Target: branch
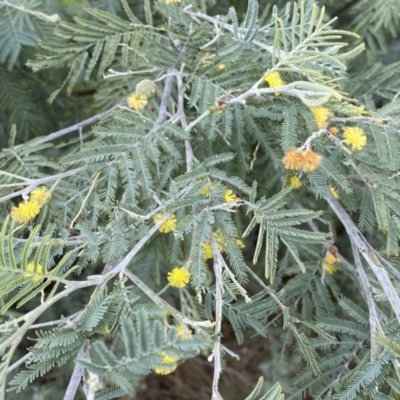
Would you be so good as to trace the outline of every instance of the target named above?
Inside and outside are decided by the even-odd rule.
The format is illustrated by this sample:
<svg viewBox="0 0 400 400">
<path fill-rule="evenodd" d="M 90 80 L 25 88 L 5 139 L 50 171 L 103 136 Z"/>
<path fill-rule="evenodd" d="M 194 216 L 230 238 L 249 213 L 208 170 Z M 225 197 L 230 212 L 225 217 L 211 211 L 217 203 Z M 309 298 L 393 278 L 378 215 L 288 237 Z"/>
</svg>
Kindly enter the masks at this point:
<svg viewBox="0 0 400 400">
<path fill-rule="evenodd" d="M 125 72 L 121 72 L 115 71 L 114 69 L 110 69 L 106 70 L 111 73 L 107 75 L 105 74 L 103 74 L 103 79 L 107 79 L 117 77 L 131 75 L 138 75 L 151 73 L 156 72 L 160 70 L 159 68 L 151 68 L 153 69 L 142 70 L 137 71 L 133 71 L 129 70 Z"/>
<path fill-rule="evenodd" d="M 158 117 L 157 118 L 154 124 L 152 131 L 153 131 L 157 130 L 159 126 L 163 123 L 166 118 L 167 114 L 167 108 L 169 100 L 171 96 L 172 87 L 173 81 L 173 76 L 169 75 L 166 80 L 165 82 L 164 91 L 161 99 Z M 173 69 L 169 68 L 167 72 L 169 74 L 173 73 Z"/>
<path fill-rule="evenodd" d="M 345 228 L 347 233 L 351 240 L 367 262 L 373 272 L 378 280 L 390 303 L 399 323 L 400 321 L 400 299 L 395 288 L 382 264 L 375 255 L 375 251 L 364 237 L 350 217 L 338 201 L 334 198 L 332 194 L 328 193 L 326 199 L 331 208 L 340 220 Z"/>
<path fill-rule="evenodd" d="M 369 318 L 371 341 L 371 362 L 375 359 L 377 355 L 377 349 L 375 339 L 376 332 L 383 333 L 383 330 L 378 317 L 377 312 L 377 308 L 375 303 L 372 297 L 368 278 L 364 270 L 357 247 L 354 241 L 350 237 L 353 255 L 356 267 L 357 273 L 359 277 L 360 284 L 366 296 L 367 303 L 369 311 Z"/>
<path fill-rule="evenodd" d="M 223 266 L 220 260 L 220 256 L 216 242 L 214 238 L 212 238 L 211 242 L 213 249 L 213 265 L 215 277 L 215 297 L 216 301 L 215 308 L 215 316 L 214 345 L 213 351 L 211 355 L 207 360 L 211 362 L 214 358 L 214 372 L 212 390 L 212 400 L 221 400 L 223 399 L 219 392 L 218 387 L 220 376 L 222 371 L 221 360 L 221 336 L 222 314 L 222 295 L 224 291 L 222 277 L 222 268 Z"/>
<path fill-rule="evenodd" d="M 71 126 L 52 133 L 34 142 L 29 144 L 30 146 L 37 145 L 51 141 L 63 136 L 69 133 L 73 132 L 93 123 L 98 121 L 109 114 L 117 108 L 117 105 L 108 110 L 93 116 L 81 122 Z M 23 146 L 25 144 L 22 144 L 12 147 L 12 150 L 15 150 Z"/>
<path fill-rule="evenodd" d="M 65 394 L 63 400 L 74 400 L 77 391 L 81 382 L 84 377 L 84 367 L 79 364 L 80 363 L 75 363 L 75 366 L 71 377 Z M 81 358 L 84 357 L 84 345 L 79 351 L 77 357 L 77 358 Z"/>
<path fill-rule="evenodd" d="M 21 185 L 28 185 L 28 186 L 18 191 L 9 194 L 0 198 L 0 202 L 2 202 L 17 196 L 22 195 L 22 196 L 26 195 L 30 192 L 36 187 L 40 185 L 74 175 L 88 168 L 85 166 L 78 168 L 57 174 L 37 179 L 33 179 L 26 183 L 21 183 Z"/>
<path fill-rule="evenodd" d="M 165 309 L 182 325 L 186 324 L 190 325 L 194 327 L 204 327 L 209 328 L 215 325 L 209 321 L 195 321 L 191 320 L 177 310 L 164 300 L 134 274 L 130 270 L 126 269 L 123 273 L 158 306 Z"/>
<path fill-rule="evenodd" d="M 174 70 L 177 81 L 178 87 L 178 109 L 177 113 L 180 119 L 182 126 L 185 131 L 190 132 L 190 128 L 188 131 L 188 126 L 186 121 L 186 117 L 184 109 L 184 93 L 182 90 L 183 84 L 181 75 L 179 71 Z M 187 173 L 188 171 L 189 173 L 192 169 L 194 158 L 192 147 L 190 141 L 187 139 L 185 139 L 186 166 Z M 182 69 L 183 67 L 185 65 L 182 65 Z"/>
</svg>

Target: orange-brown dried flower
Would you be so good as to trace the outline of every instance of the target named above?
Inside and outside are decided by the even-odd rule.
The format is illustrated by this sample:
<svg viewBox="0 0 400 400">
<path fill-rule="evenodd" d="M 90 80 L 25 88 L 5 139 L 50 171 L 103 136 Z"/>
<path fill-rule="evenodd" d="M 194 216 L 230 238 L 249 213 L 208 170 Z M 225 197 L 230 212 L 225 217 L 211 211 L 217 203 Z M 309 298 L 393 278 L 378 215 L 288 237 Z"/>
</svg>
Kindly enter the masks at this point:
<svg viewBox="0 0 400 400">
<path fill-rule="evenodd" d="M 295 148 L 289 148 L 286 154 L 282 160 L 284 167 L 289 170 L 294 170 L 298 171 L 302 169 L 304 163 L 304 159 L 303 152 L 299 151 Z"/>
<path fill-rule="evenodd" d="M 339 133 L 339 129 L 336 127 L 331 127 L 328 129 L 331 134 L 333 135 L 337 135 Z"/>
<path fill-rule="evenodd" d="M 316 170 L 320 165 L 322 161 L 322 156 L 319 155 L 313 152 L 313 151 L 309 149 L 303 152 L 303 164 L 302 168 L 304 172 L 312 172 Z"/>
</svg>

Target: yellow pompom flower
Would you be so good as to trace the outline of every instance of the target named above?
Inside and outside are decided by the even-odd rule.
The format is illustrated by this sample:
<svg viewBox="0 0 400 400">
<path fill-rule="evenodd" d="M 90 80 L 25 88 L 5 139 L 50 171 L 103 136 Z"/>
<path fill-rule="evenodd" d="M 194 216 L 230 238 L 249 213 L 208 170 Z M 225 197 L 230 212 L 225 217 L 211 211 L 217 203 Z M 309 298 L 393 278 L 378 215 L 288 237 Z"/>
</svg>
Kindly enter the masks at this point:
<svg viewBox="0 0 400 400">
<path fill-rule="evenodd" d="M 168 281 L 172 287 L 181 288 L 185 287 L 189 282 L 191 274 L 186 268 L 181 267 L 177 267 L 172 270 L 172 271 L 168 272 L 168 276 L 167 277 Z"/>
<path fill-rule="evenodd" d="M 336 188 L 330 186 L 329 188 L 332 195 L 337 199 L 339 199 L 340 196 Z"/>
<path fill-rule="evenodd" d="M 277 88 L 285 85 L 279 73 L 279 72 L 276 71 L 266 75 L 264 78 L 264 80 L 268 83 L 270 88 Z"/>
<path fill-rule="evenodd" d="M 12 207 L 10 215 L 12 219 L 19 223 L 23 224 L 27 223 L 32 219 L 36 217 L 40 212 L 40 206 L 38 202 L 29 200 L 31 201 L 25 201 L 20 203 L 18 207 Z"/>
<path fill-rule="evenodd" d="M 344 139 L 344 143 L 345 143 L 350 146 L 351 145 L 353 149 L 360 150 L 364 147 L 367 141 L 367 137 L 365 136 L 364 132 L 361 128 L 355 127 L 346 127 L 345 126 L 343 135 Z"/>
<path fill-rule="evenodd" d="M 165 0 L 166 5 L 167 4 L 179 3 L 182 1 L 180 0 Z"/>
<path fill-rule="evenodd" d="M 325 270 L 327 274 L 331 275 L 337 271 L 337 268 L 332 264 L 330 264 L 324 263 L 324 270 Z"/>
<path fill-rule="evenodd" d="M 177 362 L 178 361 L 178 357 L 168 355 L 168 354 L 162 351 L 162 352 L 158 353 L 164 358 L 162 360 L 162 364 L 154 368 L 154 370 L 157 374 L 166 375 L 172 373 L 177 367 L 176 361 Z M 163 365 L 166 364 L 168 365 Z"/>
<path fill-rule="evenodd" d="M 52 195 L 45 186 L 39 186 L 41 187 L 37 187 L 31 191 L 29 195 L 30 201 L 37 202 L 41 208 L 44 204 L 47 204 L 51 199 Z"/>
<path fill-rule="evenodd" d="M 162 233 L 168 233 L 176 229 L 177 224 L 177 220 L 174 214 L 171 214 L 167 219 L 160 227 L 159 230 Z M 154 223 L 158 222 L 163 218 L 165 214 L 161 213 L 157 213 L 153 219 Z"/>
<path fill-rule="evenodd" d="M 226 203 L 231 203 L 236 201 L 236 197 L 235 193 L 231 190 L 227 190 L 224 194 L 223 198 Z"/>
<path fill-rule="evenodd" d="M 45 271 L 44 267 L 40 264 L 36 264 L 36 265 L 32 262 L 27 265 L 26 269 L 27 273 L 23 276 L 30 278 L 34 281 L 40 281 L 43 277 L 45 275 Z"/>
<path fill-rule="evenodd" d="M 226 69 L 226 64 L 222 64 L 224 63 L 218 65 L 218 69 L 221 71 L 225 71 Z"/>
<path fill-rule="evenodd" d="M 300 188 L 302 186 L 302 182 L 298 175 L 288 175 L 286 179 L 287 184 L 293 189 L 295 190 Z"/>
<path fill-rule="evenodd" d="M 337 269 L 334 265 L 341 262 L 340 258 L 338 258 L 333 254 L 331 252 L 327 252 L 327 253 L 323 261 L 323 267 L 327 274 L 332 275 L 335 271 L 336 273 Z"/>
<path fill-rule="evenodd" d="M 137 111 L 141 110 L 147 105 L 148 101 L 147 97 L 142 94 L 139 94 L 135 92 L 133 92 L 127 99 L 127 103 L 128 107 Z"/>
<path fill-rule="evenodd" d="M 206 260 L 214 258 L 213 257 L 213 252 L 212 247 L 210 243 L 201 243 L 202 249 L 203 258 Z"/>
<path fill-rule="evenodd" d="M 324 107 L 314 107 L 310 109 L 315 119 L 317 125 L 319 129 L 325 128 L 327 127 L 329 123 L 328 119 L 333 115 L 332 111 Z"/>
<path fill-rule="evenodd" d="M 284 86 L 284 81 L 282 80 L 280 75 L 279 72 L 275 71 L 265 76 L 264 79 L 268 84 L 270 88 L 276 88 Z M 280 93 L 276 92 L 278 93 L 275 93 L 275 96 L 280 96 Z"/>
</svg>

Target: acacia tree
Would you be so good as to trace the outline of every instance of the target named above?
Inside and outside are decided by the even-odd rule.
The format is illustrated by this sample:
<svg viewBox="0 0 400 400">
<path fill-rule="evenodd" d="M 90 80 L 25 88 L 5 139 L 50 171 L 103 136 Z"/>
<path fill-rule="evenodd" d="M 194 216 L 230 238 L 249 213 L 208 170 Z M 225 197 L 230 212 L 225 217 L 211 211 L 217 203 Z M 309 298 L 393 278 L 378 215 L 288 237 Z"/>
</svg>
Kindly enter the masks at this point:
<svg viewBox="0 0 400 400">
<path fill-rule="evenodd" d="M 281 379 L 294 378 L 284 389 L 287 399 L 400 399 L 398 328 L 400 321 L 398 246 L 400 230 L 400 188 L 399 103 L 393 83 L 399 81 L 399 64 L 375 65 L 377 48 L 387 43 L 387 32 L 395 34 L 396 15 L 378 35 L 360 18 L 344 31 L 312 0 L 259 10 L 258 1 L 249 0 L 243 17 L 232 8 L 216 16 L 203 0 L 144 0 L 139 9 L 123 0 L 109 3 L 110 9 L 88 7 L 86 17 L 46 13 L 29 1 L 26 8 L 9 1 L 1 1 L 0 32 L 17 21 L 26 38 L 41 30 L 25 31 L 27 18 L 56 30 L 49 36 L 44 28 L 38 55 L 18 65 L 19 51 L 4 34 L 0 60 L 43 81 L 50 70 L 58 73 L 50 81 L 61 84 L 48 96 L 53 105 L 41 108 L 67 112 L 72 100 L 60 101 L 77 89 L 90 92 L 101 112 L 79 123 L 38 138 L 28 134 L 35 131 L 35 117 L 24 117 L 20 131 L 18 116 L 21 110 L 3 101 L 3 137 L 8 137 L 0 154 L 1 233 L 0 238 L 0 293 L 2 297 L 0 400 L 33 385 L 55 367 L 73 367 L 63 399 L 73 399 L 81 383 L 87 399 L 112 399 L 134 392 L 144 375 L 169 375 L 189 359 L 204 357 L 213 365 L 211 399 L 236 398 L 219 388 L 226 361 L 240 357 L 224 339 L 231 329 L 243 348 L 253 334 L 274 342 L 272 364 L 284 363 L 285 356 L 293 366 Z M 266 371 L 267 385 L 261 378 L 247 399 L 283 400 L 283 387 Z M 368 52 L 356 32 L 360 32 L 369 45 Z M 361 0 L 351 9 L 357 11 L 366 5 Z M 24 341 L 35 333 L 34 344 Z M 53 115 L 48 124 L 56 124 L 57 116 Z M 12 80 L 1 87 L 14 88 Z"/>
</svg>

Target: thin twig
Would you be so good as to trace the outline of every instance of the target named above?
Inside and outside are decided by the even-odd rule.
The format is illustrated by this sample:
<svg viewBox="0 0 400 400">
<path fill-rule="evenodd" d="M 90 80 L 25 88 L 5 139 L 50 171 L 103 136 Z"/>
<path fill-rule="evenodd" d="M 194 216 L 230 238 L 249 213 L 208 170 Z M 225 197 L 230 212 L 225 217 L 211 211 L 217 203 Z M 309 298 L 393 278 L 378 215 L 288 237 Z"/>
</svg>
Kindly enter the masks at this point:
<svg viewBox="0 0 400 400">
<path fill-rule="evenodd" d="M 142 75 L 151 73 L 159 71 L 159 68 L 152 68 L 152 69 L 133 71 L 129 70 L 125 72 L 121 72 L 110 69 L 106 70 L 111 73 L 107 75 L 103 73 L 103 79 L 108 79 L 116 77 L 132 75 Z"/>
<path fill-rule="evenodd" d="M 0 202 L 2 202 L 17 196 L 22 195 L 22 196 L 26 195 L 37 186 L 50 182 L 74 175 L 88 168 L 87 166 L 83 166 L 75 169 L 64 172 L 58 174 L 45 177 L 32 180 L 32 182 L 26 187 L 18 191 L 14 192 L 0 198 Z"/>
<path fill-rule="evenodd" d="M 124 274 L 158 306 L 165 309 L 182 325 L 188 324 L 194 327 L 204 327 L 209 328 L 215 325 L 210 321 L 194 321 L 188 318 L 179 311 L 173 307 L 167 302 L 161 298 L 150 288 L 133 273 L 129 270 L 125 268 Z"/>
<path fill-rule="evenodd" d="M 117 108 L 117 106 L 115 106 L 101 113 L 95 115 L 81 122 L 71 126 L 52 133 L 30 144 L 32 146 L 42 144 L 59 138 L 67 134 L 75 131 L 80 129 L 85 126 L 90 125 L 100 120 L 109 114 Z M 15 150 L 23 146 L 25 144 L 21 144 L 13 147 L 12 149 Z"/>
<path fill-rule="evenodd" d="M 328 192 L 326 199 L 331 208 L 340 220 L 345 228 L 348 235 L 354 243 L 368 264 L 378 280 L 390 303 L 399 323 L 400 321 L 400 299 L 398 294 L 381 262 L 377 258 L 371 245 L 369 244 L 350 217 L 338 201 L 334 198 L 332 194 Z"/>
<path fill-rule="evenodd" d="M 166 80 L 163 93 L 160 104 L 159 113 L 152 130 L 154 131 L 158 129 L 165 120 L 167 116 L 167 111 L 168 103 L 170 99 L 172 90 L 173 78 L 172 74 L 173 70 L 173 69 L 169 68 L 167 72 L 169 75 Z"/>
<path fill-rule="evenodd" d="M 75 363 L 74 369 L 71 377 L 65 394 L 63 400 L 74 400 L 77 391 L 81 382 L 84 377 L 84 367 L 79 364 L 80 363 Z M 77 357 L 77 358 L 81 358 L 84 357 L 85 349 L 84 351 L 85 344 L 79 351 Z"/>
<path fill-rule="evenodd" d="M 224 291 L 222 277 L 222 268 L 223 266 L 220 260 L 218 249 L 215 239 L 212 237 L 211 243 L 213 250 L 213 265 L 215 277 L 215 318 L 214 341 L 214 345 L 212 355 L 207 359 L 210 361 L 214 360 L 214 371 L 212 389 L 212 400 L 222 400 L 222 396 L 220 394 L 218 389 L 220 376 L 222 371 L 221 360 L 221 337 L 222 315 L 222 307 L 223 303 L 222 299 L 222 295 Z"/>
<path fill-rule="evenodd" d="M 96 174 L 96 175 L 88 192 L 83 201 L 79 210 L 77 214 L 71 222 L 70 225 L 69 229 L 72 229 L 74 225 L 74 224 L 79 217 L 83 210 L 85 205 L 89 198 L 89 197 L 93 190 L 98 179 L 101 174 L 101 171 Z"/>
<path fill-rule="evenodd" d="M 359 276 L 360 284 L 366 296 L 367 303 L 369 311 L 370 337 L 371 336 L 370 343 L 371 341 L 371 362 L 375 359 L 377 355 L 377 345 L 375 339 L 376 332 L 383 333 L 383 330 L 378 317 L 377 312 L 377 307 L 374 301 L 370 290 L 369 281 L 363 267 L 357 247 L 354 241 L 350 237 L 351 243 L 352 251 L 357 272 L 358 276 Z"/>
</svg>

